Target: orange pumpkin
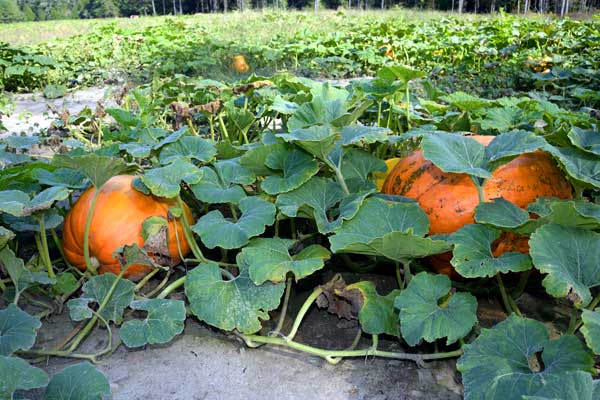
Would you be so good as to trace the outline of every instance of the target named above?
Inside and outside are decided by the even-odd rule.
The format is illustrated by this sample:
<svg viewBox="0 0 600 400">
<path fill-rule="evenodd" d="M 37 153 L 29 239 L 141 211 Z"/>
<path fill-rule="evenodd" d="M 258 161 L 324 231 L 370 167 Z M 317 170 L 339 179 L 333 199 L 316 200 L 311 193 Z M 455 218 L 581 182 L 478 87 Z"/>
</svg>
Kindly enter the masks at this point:
<svg viewBox="0 0 600 400">
<path fill-rule="evenodd" d="M 245 57 L 242 55 L 237 55 L 232 57 L 232 61 L 230 65 L 231 69 L 236 72 L 239 73 L 244 73 L 248 72 L 250 68 L 246 61 Z"/>
<path fill-rule="evenodd" d="M 380 192 L 386 179 L 389 174 L 398 162 L 400 162 L 401 158 L 392 158 L 385 161 L 387 168 L 385 172 L 374 172 L 372 175 L 373 180 Z"/>
<path fill-rule="evenodd" d="M 89 238 L 90 257 L 101 273 L 111 272 L 117 274 L 121 273 L 121 267 L 117 259 L 113 257 L 113 252 L 121 246 L 136 243 L 141 247 L 145 243 L 142 234 L 142 224 L 148 217 L 157 216 L 167 219 L 169 207 L 176 206 L 175 201 L 141 193 L 131 186 L 134 176 L 121 175 L 113 177 L 102 186 L 92 217 Z M 93 186 L 84 192 L 65 217 L 63 233 L 63 250 L 68 261 L 81 270 L 86 270 L 83 249 L 85 226 L 92 199 L 96 190 Z M 175 230 L 176 229 L 183 257 L 191 250 L 182 231 L 182 224 L 178 220 L 177 229 L 173 221 L 168 222 L 168 248 L 173 264 L 181 262 Z M 123 276 L 132 280 L 139 280 L 153 269 L 149 266 L 141 265 L 131 265 Z M 184 208 L 188 221 L 193 222 L 191 211 L 184 204 Z"/>
<path fill-rule="evenodd" d="M 401 160 L 389 174 L 382 188 L 382 193 L 401 195 L 417 200 L 430 219 L 430 234 L 453 233 L 466 224 L 474 223 L 475 208 L 479 203 L 478 190 L 467 174 L 446 173 L 424 158 L 421 150 L 411 153 Z M 566 198 L 572 198 L 572 188 L 551 156 L 541 151 L 523 154 L 493 171 L 492 176 L 483 183 L 484 200 L 489 201 L 501 197 L 524 209 L 536 199 L 543 196 Z M 507 251 L 516 250 L 524 253 L 528 252 L 527 238 L 505 234 L 494 245 L 494 252 L 497 256 Z M 480 143 L 486 146 L 493 140 L 494 136 L 470 136 Z M 451 269 L 443 256 L 435 269 Z"/>
</svg>

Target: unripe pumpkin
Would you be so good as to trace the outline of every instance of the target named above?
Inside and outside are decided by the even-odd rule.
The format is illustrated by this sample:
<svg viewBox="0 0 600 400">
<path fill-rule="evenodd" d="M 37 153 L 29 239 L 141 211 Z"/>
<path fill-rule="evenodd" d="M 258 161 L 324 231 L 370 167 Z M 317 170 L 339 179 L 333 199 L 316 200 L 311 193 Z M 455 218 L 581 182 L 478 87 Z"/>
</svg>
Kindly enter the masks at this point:
<svg viewBox="0 0 600 400">
<path fill-rule="evenodd" d="M 384 183 L 382 192 L 388 194 L 402 195 L 416 200 L 430 218 L 430 234 L 453 233 L 465 225 L 474 223 L 475 208 L 479 203 L 478 191 L 468 174 L 446 173 L 424 158 L 422 151 L 418 150 L 409 154 L 396 164 Z M 523 154 L 494 170 L 491 178 L 486 179 L 483 185 L 484 201 L 490 201 L 501 197 L 524 209 L 537 198 L 545 196 L 567 199 L 572 197 L 572 188 L 551 156 L 541 150 L 531 153 Z M 516 235 L 504 235 L 494 245 L 493 249 L 496 256 L 510 250 L 528 253 L 527 239 Z M 495 136 L 470 136 L 486 147 Z M 437 269 L 444 269 L 441 264 Z"/>
<path fill-rule="evenodd" d="M 246 61 L 245 57 L 242 55 L 237 55 L 232 57 L 232 61 L 230 65 L 230 68 L 234 71 L 238 73 L 244 73 L 248 72 L 250 68 Z"/>
<path fill-rule="evenodd" d="M 176 224 L 168 218 L 168 208 L 178 206 L 174 200 L 144 194 L 133 188 L 131 184 L 135 176 L 119 175 L 111 178 L 101 188 L 93 213 L 89 235 L 89 243 L 90 257 L 95 265 L 99 267 L 99 273 L 111 272 L 117 274 L 121 273 L 121 267 L 117 259 L 113 257 L 113 252 L 121 246 L 134 244 L 143 247 L 142 224 L 148 218 L 154 216 L 162 217 L 168 220 L 167 238 L 168 248 L 173 266 L 181 261 L 177 240 L 178 236 L 182 256 L 188 255 L 190 248 L 184 237 L 181 220 Z M 68 261 L 80 270 L 86 270 L 83 247 L 86 222 L 88 214 L 96 189 L 92 187 L 83 193 L 65 217 L 63 233 L 63 250 Z M 133 280 L 139 280 L 153 269 L 148 266 L 135 264 L 130 266 L 124 274 L 124 277 Z M 193 224 L 193 217 L 189 208 L 184 204 L 184 211 L 189 222 Z"/>
</svg>

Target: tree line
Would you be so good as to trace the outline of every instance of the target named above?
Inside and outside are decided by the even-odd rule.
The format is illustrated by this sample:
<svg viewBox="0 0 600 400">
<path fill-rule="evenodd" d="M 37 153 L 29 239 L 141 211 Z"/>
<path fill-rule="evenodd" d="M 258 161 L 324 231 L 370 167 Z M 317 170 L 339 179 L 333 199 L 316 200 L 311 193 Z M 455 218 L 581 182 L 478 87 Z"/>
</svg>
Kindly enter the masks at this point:
<svg viewBox="0 0 600 400">
<path fill-rule="evenodd" d="M 320 8 L 335 9 L 342 7 L 353 9 L 385 9 L 398 6 L 402 7 L 461 12 L 484 13 L 497 11 L 501 8 L 508 12 L 517 13 L 554 13 L 562 16 L 571 13 L 592 13 L 600 7 L 600 0 L 0 0 L 0 22 L 5 23 L 19 21 L 36 21 L 60 19 L 74 19 L 120 17 L 127 17 L 141 15 L 174 15 L 225 12 L 236 10 L 261 9 L 268 8 L 293 9 Z"/>
</svg>

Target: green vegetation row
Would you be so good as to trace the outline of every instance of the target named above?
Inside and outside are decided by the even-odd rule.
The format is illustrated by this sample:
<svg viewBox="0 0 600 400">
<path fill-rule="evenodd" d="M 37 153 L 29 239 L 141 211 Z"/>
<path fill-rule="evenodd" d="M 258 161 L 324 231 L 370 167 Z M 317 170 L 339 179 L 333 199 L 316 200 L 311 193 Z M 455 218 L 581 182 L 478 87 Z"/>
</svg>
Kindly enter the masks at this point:
<svg viewBox="0 0 600 400">
<path fill-rule="evenodd" d="M 97 362 L 123 345 L 130 348 L 166 343 L 182 332 L 188 317 L 239 336 L 248 347 L 285 346 L 317 356 L 335 364 L 348 357 L 379 356 L 413 361 L 422 366 L 430 361 L 457 357 L 467 399 L 509 398 L 592 399 L 599 395 L 595 355 L 600 355 L 600 292 L 600 138 L 597 119 L 585 110 L 568 110 L 545 98 L 522 96 L 489 100 L 462 92 L 443 93 L 419 70 L 396 66 L 379 69 L 373 79 L 360 79 L 342 87 L 281 73 L 268 79 L 254 77 L 235 83 L 180 76 L 155 81 L 132 90 L 121 99 L 119 107 L 62 115 L 45 137 L 10 136 L 2 140 L 0 155 L 0 286 L 0 375 L 21 377 L 0 381 L 0 397 L 9 398 L 26 390 L 45 387 L 46 399 L 76 389 L 96 399 L 111 392 L 106 378 L 84 362 L 51 378 L 31 364 L 56 355 Z M 425 158 L 445 172 L 464 175 L 479 189 L 474 221 L 451 234 L 430 235 L 431 217 L 413 198 L 379 192 L 373 178 L 387 170 L 384 160 L 405 156 L 419 146 Z M 523 209 L 502 198 L 483 200 L 482 189 L 494 171 L 519 156 L 545 153 L 568 186 L 568 198 L 539 197 Z M 342 318 L 357 321 L 360 327 L 350 348 L 341 343 L 333 349 L 312 347 L 296 338 L 305 314 L 315 303 Z M 366 273 L 360 281 L 349 285 L 336 273 L 330 282 L 316 286 L 297 314 L 291 329 L 283 329 L 287 306 L 295 282 L 338 268 L 381 274 L 397 288 L 382 294 Z M 168 204 L 168 213 L 135 222 L 123 222 L 123 214 L 133 215 L 134 207 L 116 200 L 102 208 L 98 188 L 106 187 L 115 175 L 136 174 L 121 190 Z M 82 321 L 77 330 L 53 349 L 34 346 L 43 319 L 64 307 L 73 321 Z M 113 250 L 104 242 L 96 249 L 90 238 L 141 229 L 144 243 L 124 243 Z M 502 235 L 519 235 L 527 240 L 528 250 L 494 254 L 495 242 Z M 98 326 L 107 336 L 106 346 L 95 353 L 78 353 L 79 344 Z M 450 252 L 451 277 L 433 273 L 424 258 Z M 478 303 L 492 299 L 504 309 L 490 326 L 477 315 Z M 408 352 L 392 351 L 379 342 L 384 336 L 412 349 Z M 88 188 L 89 209 L 76 211 L 78 195 Z M 494 138 L 486 147 L 468 136 L 473 131 Z M 546 312 L 521 308 L 526 298 L 534 298 Z M 107 251 L 119 261 L 113 265 L 92 261 Z M 175 230 L 175 251 L 166 247 Z M 53 153 L 31 151 L 42 144 Z M 370 339 L 370 346 L 360 346 L 361 338 Z M 138 283 L 122 278 L 137 275 Z M 270 326 L 272 312 L 280 315 Z M 261 335 L 263 327 L 275 335 Z M 72 237 L 75 228 L 84 234 Z"/>
<path fill-rule="evenodd" d="M 7 91 L 26 91 L 52 84 L 67 88 L 115 81 L 119 77 L 143 83 L 180 74 L 220 80 L 239 78 L 230 67 L 232 56 L 243 54 L 251 68 L 247 74 L 270 75 L 283 69 L 307 77 L 339 78 L 372 75 L 382 66 L 398 64 L 409 65 L 425 71 L 441 90 L 461 90 L 488 98 L 516 95 L 531 92 L 540 97 L 553 100 L 566 107 L 598 107 L 600 51 L 597 45 L 600 35 L 600 19 L 594 18 L 585 21 L 528 19 L 501 14 L 494 18 L 476 19 L 447 18 L 418 21 L 402 14 L 386 17 L 375 14 L 362 18 L 342 13 L 326 13 L 316 15 L 271 12 L 233 18 L 201 19 L 162 19 L 151 25 L 120 27 L 114 24 L 103 26 L 89 33 L 28 48 L 14 48 L 4 44 L 0 51 L 1 84 Z M 265 26 L 272 27 L 273 36 L 266 33 Z"/>
</svg>

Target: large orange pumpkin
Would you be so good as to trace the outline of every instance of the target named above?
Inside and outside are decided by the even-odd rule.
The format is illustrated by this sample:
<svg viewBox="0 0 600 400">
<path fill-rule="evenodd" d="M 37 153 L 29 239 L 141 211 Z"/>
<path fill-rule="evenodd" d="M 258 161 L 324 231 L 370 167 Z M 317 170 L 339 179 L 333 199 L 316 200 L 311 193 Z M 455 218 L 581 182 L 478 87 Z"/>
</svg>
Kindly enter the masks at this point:
<svg viewBox="0 0 600 400">
<path fill-rule="evenodd" d="M 446 173 L 424 158 L 421 149 L 409 154 L 399 162 L 389 174 L 382 188 L 383 193 L 401 195 L 417 200 L 430 219 L 430 234 L 453 233 L 465 225 L 474 223 L 475 209 L 479 202 L 478 190 L 467 174 Z M 523 154 L 493 171 L 492 177 L 486 180 L 483 186 L 484 200 L 489 201 L 501 197 L 524 209 L 536 199 L 543 196 L 566 198 L 572 198 L 572 188 L 551 156 L 541 151 Z M 528 252 L 527 238 L 514 235 L 503 235 L 493 248 L 496 256 L 510 250 Z M 470 136 L 485 146 L 493 140 L 494 136 Z M 451 269 L 443 256 L 435 268 L 447 272 Z"/>
<path fill-rule="evenodd" d="M 112 253 L 121 246 L 136 243 L 141 247 L 144 243 L 142 235 L 142 224 L 148 217 L 157 216 L 167 219 L 169 207 L 176 206 L 175 201 L 141 193 L 131 186 L 134 176 L 121 175 L 113 177 L 102 186 L 92 217 L 89 238 L 90 257 L 95 265 L 99 266 L 99 273 L 112 272 L 119 275 L 122 267 Z M 63 235 L 63 247 L 66 258 L 73 265 L 81 270 L 86 270 L 83 249 L 85 226 L 92 199 L 96 190 L 92 187 L 84 192 L 65 217 Z M 176 229 L 173 220 L 168 222 L 168 249 L 174 265 L 180 260 L 175 229 L 177 230 L 182 256 L 186 255 L 190 249 L 182 231 L 182 224 L 179 220 Z M 142 265 L 131 265 L 123 276 L 132 280 L 139 280 L 153 268 Z M 188 207 L 183 206 L 189 222 L 193 222 L 192 214 Z"/>
</svg>

